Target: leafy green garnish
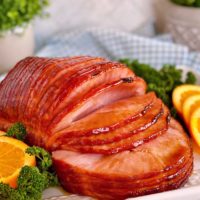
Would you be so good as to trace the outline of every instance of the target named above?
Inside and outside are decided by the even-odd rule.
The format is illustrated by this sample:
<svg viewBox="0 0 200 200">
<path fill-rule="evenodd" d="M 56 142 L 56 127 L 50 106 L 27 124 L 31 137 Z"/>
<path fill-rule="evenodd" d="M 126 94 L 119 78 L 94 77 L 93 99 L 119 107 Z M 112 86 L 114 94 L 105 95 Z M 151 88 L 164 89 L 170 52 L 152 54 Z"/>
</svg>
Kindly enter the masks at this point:
<svg viewBox="0 0 200 200">
<path fill-rule="evenodd" d="M 18 180 L 18 188 L 16 189 L 11 188 L 10 186 L 2 183 L 0 183 L 0 199 L 3 200 L 38 200 L 42 199 L 42 192 L 45 188 L 46 184 L 46 179 L 39 171 L 37 167 L 24 166 L 21 170 Z"/>
<path fill-rule="evenodd" d="M 195 84 L 196 82 L 196 78 L 194 74 L 192 72 L 188 72 L 187 75 L 187 77 L 185 83 L 190 84 Z"/>
<path fill-rule="evenodd" d="M 48 170 L 48 169 L 52 164 L 51 156 L 48 152 L 43 149 L 39 147 L 33 146 L 34 147 L 30 147 L 26 149 L 26 153 L 28 153 L 30 155 L 34 155 L 36 157 L 37 161 L 37 166 L 39 169 L 39 170 L 43 172 L 43 171 Z"/>
<path fill-rule="evenodd" d="M 36 16 L 42 16 L 43 14 L 43 8 L 47 6 L 49 4 L 49 0 L 0 0 L 0 32 L 1 32 L 13 29 L 18 26 L 24 26 L 22 25 L 27 24 Z"/>
<path fill-rule="evenodd" d="M 41 174 L 37 167 L 32 167 L 26 166 L 24 167 L 23 167 L 20 173 L 20 175 L 18 179 L 18 188 L 17 190 L 20 194 L 21 198 L 27 199 L 34 200 L 38 199 L 38 200 L 42 198 L 42 191 L 46 188 L 47 182 L 46 177 Z"/>
<path fill-rule="evenodd" d="M 16 190 L 12 188 L 8 185 L 6 184 L 0 183 L 0 199 L 3 200 L 24 200 L 24 198 L 21 198 L 21 197 L 20 193 Z"/>
<path fill-rule="evenodd" d="M 200 7 L 200 0 L 170 0 L 173 2 L 179 5 L 181 5 L 191 7 Z"/>
<path fill-rule="evenodd" d="M 196 80 L 195 76 L 192 72 L 188 72 L 185 81 L 182 81 L 182 71 L 181 69 L 177 69 L 174 65 L 165 65 L 159 70 L 158 70 L 147 64 L 144 64 L 140 63 L 136 60 L 125 59 L 121 59 L 120 62 L 124 63 L 126 65 L 135 72 L 135 74 L 141 77 L 146 81 L 148 86 L 147 90 L 150 91 L 154 91 L 157 95 L 158 97 L 162 99 L 165 104 L 170 108 L 171 112 L 174 117 L 176 116 L 176 111 L 174 107 L 173 108 L 172 100 L 171 95 L 172 97 L 172 92 L 176 86 L 187 83 L 188 84 L 195 84 Z"/>
<path fill-rule="evenodd" d="M 46 151 L 42 148 L 34 146 L 32 147 L 27 148 L 26 153 L 31 154 L 29 155 L 34 155 L 36 157 L 37 165 L 38 168 L 41 174 L 45 177 L 46 181 L 46 188 L 51 186 L 55 186 L 60 184 L 59 183 L 56 175 L 55 172 L 52 167 L 52 162 L 51 155 Z"/>
<path fill-rule="evenodd" d="M 13 137 L 17 138 L 19 140 L 24 141 L 25 138 L 27 133 L 26 130 L 25 126 L 23 124 L 19 122 L 18 122 L 14 124 L 8 129 L 8 130 L 6 134 L 6 136 Z"/>
</svg>

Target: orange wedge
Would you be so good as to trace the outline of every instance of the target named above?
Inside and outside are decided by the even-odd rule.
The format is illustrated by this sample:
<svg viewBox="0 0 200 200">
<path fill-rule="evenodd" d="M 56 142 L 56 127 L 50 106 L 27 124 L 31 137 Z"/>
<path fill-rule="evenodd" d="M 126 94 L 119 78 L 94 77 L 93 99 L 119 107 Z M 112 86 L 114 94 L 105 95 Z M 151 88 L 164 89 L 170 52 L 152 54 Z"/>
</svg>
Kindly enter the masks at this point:
<svg viewBox="0 0 200 200">
<path fill-rule="evenodd" d="M 194 85 L 184 84 L 186 85 L 182 85 L 175 88 L 172 95 L 172 99 L 174 106 L 179 113 L 180 114 L 182 114 L 183 105 L 186 99 L 191 96 L 194 95 L 200 94 L 200 86 Z"/>
<path fill-rule="evenodd" d="M 193 138 L 199 147 L 200 145 L 200 107 L 196 109 L 193 113 L 190 120 L 190 131 Z"/>
<path fill-rule="evenodd" d="M 4 136 L 0 136 L 0 182 L 2 182 L 10 185 L 11 187 L 16 188 L 17 186 L 17 179 L 19 175 L 21 168 L 26 165 L 31 166 L 35 166 L 36 162 L 34 156 L 31 156 L 25 153 L 25 149 L 26 150 L 28 146 L 24 143 L 16 139 Z"/>
<path fill-rule="evenodd" d="M 187 126 L 189 126 L 191 116 L 194 111 L 199 107 L 200 107 L 200 94 L 196 94 L 198 95 L 193 95 L 190 97 L 189 97 L 184 101 L 182 110 L 184 119 Z"/>
</svg>

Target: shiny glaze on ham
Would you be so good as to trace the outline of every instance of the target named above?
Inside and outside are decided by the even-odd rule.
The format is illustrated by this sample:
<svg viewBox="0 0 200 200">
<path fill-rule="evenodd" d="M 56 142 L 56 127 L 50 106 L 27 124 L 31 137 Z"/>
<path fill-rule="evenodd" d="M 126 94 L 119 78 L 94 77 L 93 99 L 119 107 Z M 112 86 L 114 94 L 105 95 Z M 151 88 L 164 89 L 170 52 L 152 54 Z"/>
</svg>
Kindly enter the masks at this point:
<svg viewBox="0 0 200 200">
<path fill-rule="evenodd" d="M 157 137 L 162 134 L 167 130 L 168 126 L 169 117 L 169 113 L 167 109 L 166 109 L 162 111 L 152 120 L 153 121 L 145 126 L 134 129 L 134 125 L 132 125 L 132 127 L 131 131 L 127 133 L 127 132 L 123 133 L 122 131 L 122 136 L 116 137 L 114 141 L 108 143 L 105 138 L 106 144 L 100 145 L 67 145 L 67 141 L 62 147 L 62 143 L 58 149 L 68 149 L 74 151 L 78 151 L 86 153 L 90 153 L 109 154 L 113 154 L 132 149 L 136 148 L 141 145 Z M 137 124 L 136 120 L 133 124 Z M 126 127 L 123 127 L 124 130 L 126 130 Z M 80 137 L 79 142 L 81 139 Z"/>
<path fill-rule="evenodd" d="M 86 56 L 63 58 L 47 58 L 29 57 L 24 59 L 17 64 L 0 84 L 0 130 L 7 130 L 14 122 L 22 122 L 26 127 L 28 134 L 26 139 L 29 144 L 40 146 L 52 152 L 55 166 L 61 185 L 70 192 L 86 195 L 105 200 L 118 200 L 178 188 L 186 182 L 193 168 L 193 157 L 190 144 L 180 124 L 173 119 L 171 121 L 169 110 L 153 92 L 145 93 L 147 85 L 144 80 L 137 76 L 129 69 L 125 65 L 102 58 Z"/>
<path fill-rule="evenodd" d="M 136 125 L 135 129 L 140 127 L 141 128 L 145 126 L 150 126 L 155 116 L 148 111 L 153 105 L 154 101 L 156 101 L 155 93 L 148 93 L 150 94 L 130 98 L 123 100 L 117 102 L 102 108 L 80 120 L 71 124 L 71 126 L 56 133 L 49 140 L 47 146 L 55 148 L 57 143 L 65 140 L 68 143 L 73 143 L 73 141 L 77 139 L 81 142 L 82 140 L 81 136 L 92 136 L 84 139 L 88 140 L 93 137 L 97 139 L 102 136 L 105 142 L 105 137 L 111 137 L 114 130 L 118 131 L 122 127 L 132 122 L 134 123 L 137 120 L 139 120 L 138 127 Z M 159 114 L 162 109 L 162 102 L 158 100 L 157 104 L 154 106 L 155 110 L 153 110 L 154 114 Z M 145 120 L 141 117 L 146 115 L 148 115 Z M 122 133 L 120 130 L 118 135 Z M 122 137 L 126 137 L 123 134 Z"/>
</svg>

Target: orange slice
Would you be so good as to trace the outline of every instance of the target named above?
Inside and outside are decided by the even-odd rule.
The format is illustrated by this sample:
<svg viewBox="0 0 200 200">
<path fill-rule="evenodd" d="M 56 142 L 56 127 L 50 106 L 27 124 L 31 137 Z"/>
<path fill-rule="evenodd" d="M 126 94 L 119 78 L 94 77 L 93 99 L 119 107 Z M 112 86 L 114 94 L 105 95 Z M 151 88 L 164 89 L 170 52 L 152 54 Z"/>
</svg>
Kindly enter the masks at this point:
<svg viewBox="0 0 200 200">
<path fill-rule="evenodd" d="M 26 165 L 31 166 L 35 166 L 35 157 L 27 154 L 25 152 L 28 146 L 24 143 L 16 139 L 4 136 L 0 136 L 0 182 L 2 182 L 10 185 L 11 187 L 16 188 L 17 186 L 17 179 L 19 175 L 21 168 Z"/>
<path fill-rule="evenodd" d="M 187 98 L 193 95 L 195 95 L 200 94 L 200 86 L 194 85 L 184 84 L 186 85 L 182 85 L 175 88 L 172 95 L 172 100 L 174 105 L 176 109 L 179 113 L 180 114 L 182 113 L 183 105 L 183 104 Z"/>
<path fill-rule="evenodd" d="M 199 147 L 200 145 L 200 107 L 196 109 L 193 113 L 191 117 L 190 124 L 190 131 L 193 138 Z"/>
<path fill-rule="evenodd" d="M 190 97 L 189 97 L 184 101 L 182 110 L 184 119 L 187 126 L 189 126 L 191 116 L 194 111 L 199 107 L 200 107 L 200 94 L 196 94 L 198 95 L 193 95 Z"/>
</svg>

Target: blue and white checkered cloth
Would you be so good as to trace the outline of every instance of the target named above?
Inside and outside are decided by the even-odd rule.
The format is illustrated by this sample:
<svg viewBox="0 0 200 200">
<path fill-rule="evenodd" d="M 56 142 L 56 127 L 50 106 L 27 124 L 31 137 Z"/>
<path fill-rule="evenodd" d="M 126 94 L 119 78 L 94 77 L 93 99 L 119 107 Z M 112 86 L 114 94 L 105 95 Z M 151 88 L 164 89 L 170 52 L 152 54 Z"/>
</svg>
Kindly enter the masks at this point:
<svg viewBox="0 0 200 200">
<path fill-rule="evenodd" d="M 127 58 L 136 59 L 141 62 L 150 64 L 155 67 L 160 67 L 165 64 L 185 65 L 197 70 L 200 71 L 200 53 L 195 53 L 189 51 L 188 47 L 172 43 L 170 36 L 163 36 L 151 39 L 138 36 L 131 34 L 113 30 L 93 28 L 82 31 L 78 31 L 66 34 L 62 33 L 58 34 L 49 41 L 47 45 L 37 52 L 37 56 L 45 56 L 62 57 L 69 56 L 84 55 L 99 56 L 108 58 L 112 60 L 117 60 L 121 58 Z"/>
</svg>

